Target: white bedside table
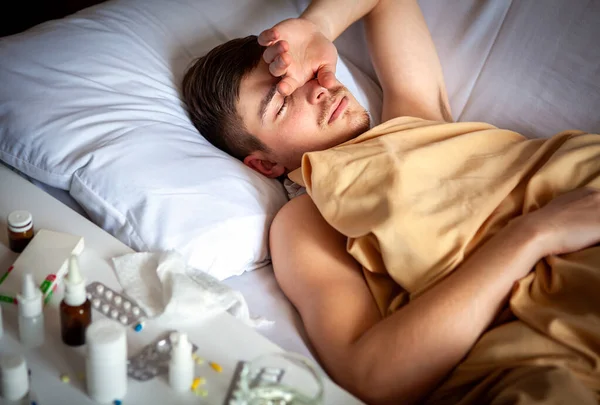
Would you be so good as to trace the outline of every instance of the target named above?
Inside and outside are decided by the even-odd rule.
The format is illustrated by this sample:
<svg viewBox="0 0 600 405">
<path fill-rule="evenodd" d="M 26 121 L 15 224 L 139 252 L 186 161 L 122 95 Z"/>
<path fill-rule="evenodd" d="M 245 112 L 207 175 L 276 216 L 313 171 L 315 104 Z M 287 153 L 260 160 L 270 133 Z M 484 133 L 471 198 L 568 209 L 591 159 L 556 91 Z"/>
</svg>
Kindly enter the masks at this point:
<svg viewBox="0 0 600 405">
<path fill-rule="evenodd" d="M 182 329 L 198 347 L 198 355 L 207 361 L 196 368 L 196 375 L 206 378 L 207 397 L 199 397 L 190 392 L 179 396 L 169 388 L 164 375 L 147 382 L 128 379 L 128 393 L 121 404 L 210 404 L 221 405 L 225 399 L 235 367 L 240 360 L 249 360 L 259 355 L 283 350 L 227 313 L 221 313 L 192 328 Z M 132 250 L 92 223 L 4 166 L 0 165 L 0 265 L 0 269 L 7 269 L 18 255 L 9 250 L 6 231 L 6 217 L 12 210 L 25 209 L 32 213 L 36 230 L 43 228 L 84 236 L 85 248 L 80 257 L 81 271 L 88 282 L 99 281 L 117 290 L 121 290 L 110 263 L 112 257 L 132 252 Z M 60 288 L 53 296 L 45 310 L 46 343 L 38 350 L 24 352 L 17 337 L 17 309 L 14 305 L 2 303 L 4 336 L 0 341 L 0 352 L 23 352 L 32 372 L 32 387 L 38 398 L 38 405 L 95 404 L 86 394 L 84 381 L 76 376 L 84 370 L 83 348 L 73 349 L 63 344 L 60 338 L 58 306 L 63 296 Z M 137 333 L 128 329 L 128 356 L 135 354 L 146 345 L 168 331 L 148 320 L 142 332 Z M 325 404 L 363 404 L 327 378 L 325 384 Z M 210 360 L 222 365 L 223 373 L 217 373 L 207 364 Z M 63 383 L 59 377 L 64 373 L 70 375 L 71 383 Z M 93 319 L 98 319 L 103 316 L 94 310 Z"/>
</svg>

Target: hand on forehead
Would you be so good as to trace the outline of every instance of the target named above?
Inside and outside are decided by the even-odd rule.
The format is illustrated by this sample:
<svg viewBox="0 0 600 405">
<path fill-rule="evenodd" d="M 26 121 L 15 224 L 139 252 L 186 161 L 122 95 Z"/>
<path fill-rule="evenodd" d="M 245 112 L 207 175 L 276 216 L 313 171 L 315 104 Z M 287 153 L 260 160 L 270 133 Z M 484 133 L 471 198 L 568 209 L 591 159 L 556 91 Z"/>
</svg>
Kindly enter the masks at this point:
<svg viewBox="0 0 600 405">
<path fill-rule="evenodd" d="M 277 86 L 277 91 L 285 97 L 290 94 L 310 80 L 317 78 L 321 86 L 329 89 L 335 87 L 337 83 L 335 75 L 337 60 L 337 50 L 332 42 L 325 37 L 315 24 L 303 19 L 289 19 L 281 22 L 273 27 L 262 32 L 258 37 L 259 44 L 267 47 L 263 54 L 263 59 L 268 65 L 270 73 L 276 77 L 282 77 Z"/>
</svg>

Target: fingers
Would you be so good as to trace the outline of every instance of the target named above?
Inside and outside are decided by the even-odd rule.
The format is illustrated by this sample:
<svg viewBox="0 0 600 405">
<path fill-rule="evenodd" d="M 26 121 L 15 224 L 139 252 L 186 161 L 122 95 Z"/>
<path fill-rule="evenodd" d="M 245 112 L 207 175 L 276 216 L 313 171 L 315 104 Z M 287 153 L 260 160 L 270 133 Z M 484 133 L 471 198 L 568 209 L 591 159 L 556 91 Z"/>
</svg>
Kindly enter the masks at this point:
<svg viewBox="0 0 600 405">
<path fill-rule="evenodd" d="M 292 59 L 290 53 L 285 53 L 278 56 L 274 61 L 269 64 L 269 71 L 273 76 L 278 77 L 285 75 L 289 66 L 290 66 Z"/>
<path fill-rule="evenodd" d="M 259 34 L 258 39 L 258 43 L 262 46 L 269 46 L 276 42 L 279 37 L 279 35 L 277 31 L 273 28 L 265 30 Z"/>
<path fill-rule="evenodd" d="M 268 46 L 266 50 L 263 53 L 263 58 L 265 62 L 269 64 L 275 60 L 279 55 L 286 53 L 289 49 L 289 45 L 287 41 L 283 40 L 272 45 Z"/>
<path fill-rule="evenodd" d="M 300 83 L 292 77 L 286 76 L 281 79 L 277 86 L 277 89 L 279 93 L 283 96 L 287 96 L 293 93 L 296 89 L 300 87 Z"/>
<path fill-rule="evenodd" d="M 335 87 L 337 82 L 335 76 L 335 69 L 330 66 L 326 66 L 320 67 L 317 73 L 317 79 L 320 85 L 328 89 Z"/>
</svg>

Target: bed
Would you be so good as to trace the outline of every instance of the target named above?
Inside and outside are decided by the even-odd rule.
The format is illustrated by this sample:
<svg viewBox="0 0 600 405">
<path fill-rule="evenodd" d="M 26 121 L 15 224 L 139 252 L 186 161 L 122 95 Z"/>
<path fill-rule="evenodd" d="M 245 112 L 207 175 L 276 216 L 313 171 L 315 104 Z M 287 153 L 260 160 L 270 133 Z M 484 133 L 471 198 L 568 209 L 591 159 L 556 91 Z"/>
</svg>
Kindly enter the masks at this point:
<svg viewBox="0 0 600 405">
<path fill-rule="evenodd" d="M 178 88 L 183 71 L 193 59 L 225 40 L 254 33 L 301 12 L 309 1 L 297 0 L 110 0 L 57 20 L 52 20 L 0 40 L 0 161 L 88 218 L 137 251 L 178 249 L 192 265 L 207 271 L 243 293 L 252 311 L 276 322 L 274 326 L 260 331 L 284 349 L 313 356 L 298 315 L 276 284 L 268 254 L 268 224 L 287 199 L 280 184 L 263 179 L 215 149 L 199 136 L 187 118 Z M 546 137 L 570 128 L 600 132 L 600 1 L 574 0 L 458 0 L 453 2 L 419 1 L 441 59 L 454 118 L 459 121 L 484 121 L 534 137 Z M 381 91 L 367 52 L 360 21 L 335 41 L 339 51 L 338 78 L 349 87 L 376 120 L 381 107 Z"/>
</svg>

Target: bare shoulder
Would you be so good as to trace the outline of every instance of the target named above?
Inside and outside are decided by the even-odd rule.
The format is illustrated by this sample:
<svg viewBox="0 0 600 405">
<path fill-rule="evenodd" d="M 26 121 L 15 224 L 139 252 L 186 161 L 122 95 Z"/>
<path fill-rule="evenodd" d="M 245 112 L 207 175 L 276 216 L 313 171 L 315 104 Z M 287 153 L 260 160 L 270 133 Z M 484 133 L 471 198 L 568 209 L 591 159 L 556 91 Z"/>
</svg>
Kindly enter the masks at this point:
<svg viewBox="0 0 600 405">
<path fill-rule="evenodd" d="M 322 216 L 313 202 L 309 195 L 305 194 L 293 199 L 283 206 L 274 219 L 270 231 L 270 243 L 273 254 L 277 255 L 279 249 L 299 248 L 302 249 L 315 249 L 317 245 L 325 243 L 325 247 L 330 251 L 333 247 L 336 250 L 345 249 L 345 237 L 338 232 L 329 225 Z"/>
<path fill-rule="evenodd" d="M 309 195 L 303 195 L 293 199 L 282 208 L 273 221 L 270 233 L 270 244 L 272 261 L 275 275 L 283 291 L 294 304 L 302 306 L 302 301 L 307 294 L 312 295 L 323 286 L 342 277 L 349 272 L 360 275 L 360 266 L 346 251 L 346 237 L 338 232 L 326 222 L 311 199 Z"/>
<path fill-rule="evenodd" d="M 277 214 L 274 220 L 271 228 L 271 232 L 275 231 L 279 231 L 279 228 L 291 225 L 295 221 L 299 221 L 298 215 L 313 215 L 309 212 L 316 208 L 309 195 L 304 194 L 292 199 L 281 208 Z"/>
</svg>

